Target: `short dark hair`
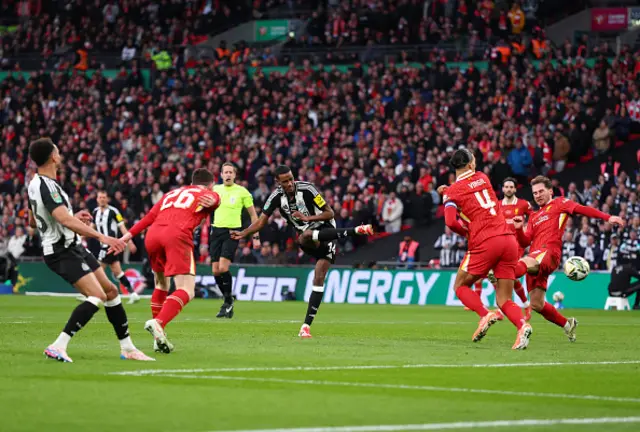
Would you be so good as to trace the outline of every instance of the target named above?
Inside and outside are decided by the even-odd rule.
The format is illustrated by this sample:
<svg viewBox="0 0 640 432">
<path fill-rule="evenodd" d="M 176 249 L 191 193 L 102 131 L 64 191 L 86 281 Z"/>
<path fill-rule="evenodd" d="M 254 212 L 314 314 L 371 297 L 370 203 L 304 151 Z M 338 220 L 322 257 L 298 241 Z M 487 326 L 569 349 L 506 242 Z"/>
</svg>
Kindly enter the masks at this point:
<svg viewBox="0 0 640 432">
<path fill-rule="evenodd" d="M 450 161 L 450 165 L 455 169 L 461 169 L 470 163 L 473 159 L 473 155 L 467 148 L 463 148 L 455 151 Z"/>
<path fill-rule="evenodd" d="M 213 174 L 204 168 L 199 168 L 194 171 L 192 177 L 192 184 L 197 185 L 206 186 L 212 184 L 214 179 Z"/>
<path fill-rule="evenodd" d="M 508 177 L 504 179 L 502 183 L 503 187 L 507 182 L 512 182 L 514 185 L 514 187 L 517 187 L 518 183 L 516 179 L 512 177 Z"/>
<path fill-rule="evenodd" d="M 29 155 L 31 159 L 35 162 L 38 167 L 42 166 L 47 163 L 53 152 L 55 148 L 53 141 L 49 138 L 41 138 L 32 142 L 29 147 Z"/>
<path fill-rule="evenodd" d="M 275 175 L 277 179 L 280 175 L 286 174 L 291 172 L 291 170 L 288 166 L 284 165 L 278 165 L 275 171 Z"/>
<path fill-rule="evenodd" d="M 542 184 L 544 185 L 546 189 L 552 189 L 553 187 L 552 181 L 547 177 L 545 176 L 539 175 L 532 179 L 530 183 L 532 187 L 533 186 L 537 184 Z"/>
<path fill-rule="evenodd" d="M 237 174 L 238 170 L 236 166 L 236 165 L 231 162 L 224 162 L 221 167 L 221 171 L 225 166 L 229 166 L 233 168 L 236 174 Z"/>
</svg>

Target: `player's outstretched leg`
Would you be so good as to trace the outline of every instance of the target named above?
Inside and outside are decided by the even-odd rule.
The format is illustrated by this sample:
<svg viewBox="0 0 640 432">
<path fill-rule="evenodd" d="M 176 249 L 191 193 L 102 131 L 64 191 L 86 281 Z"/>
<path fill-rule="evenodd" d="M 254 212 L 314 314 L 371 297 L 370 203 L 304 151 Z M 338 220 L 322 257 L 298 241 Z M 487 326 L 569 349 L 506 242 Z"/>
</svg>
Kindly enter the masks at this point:
<svg viewBox="0 0 640 432">
<path fill-rule="evenodd" d="M 319 259 L 316 264 L 313 283 L 312 291 L 309 299 L 307 311 L 304 322 L 299 332 L 299 337 L 304 339 L 312 337 L 310 333 L 310 328 L 321 304 L 324 293 L 324 281 L 330 265 L 330 261 L 323 259 Z"/>
<path fill-rule="evenodd" d="M 311 231 L 311 236 L 312 240 L 324 242 L 339 239 L 361 235 L 364 236 L 370 236 L 374 234 L 372 225 L 361 225 L 357 227 L 336 229 L 334 228 L 327 228 L 320 230 L 315 230 Z"/>
<path fill-rule="evenodd" d="M 90 273 L 85 275 L 72 285 L 85 296 L 83 302 L 78 305 L 72 313 L 63 330 L 55 341 L 45 349 L 44 354 L 46 357 L 63 362 L 74 362 L 67 354 L 68 344 L 72 337 L 80 330 L 85 327 L 99 309 L 100 305 L 106 300 L 106 296 L 100 288 L 100 286 L 93 273 Z"/>
<path fill-rule="evenodd" d="M 525 320 L 530 322 L 531 316 L 531 310 L 532 310 L 526 291 L 524 287 L 520 281 L 516 279 L 514 282 L 514 290 L 516 294 L 519 298 L 523 304 L 524 310 Z"/>
<path fill-rule="evenodd" d="M 155 361 L 155 359 L 151 358 L 135 347 L 130 336 L 128 319 L 122 303 L 121 298 L 115 285 L 109 279 L 104 271 L 100 268 L 94 272 L 105 294 L 106 298 L 104 303 L 106 316 L 113 327 L 120 344 L 121 350 L 120 358 L 126 360 L 151 361 Z"/>
<path fill-rule="evenodd" d="M 566 318 L 551 304 L 545 301 L 545 290 L 538 288 L 536 288 L 530 291 L 531 299 L 531 304 L 532 308 L 546 319 L 546 320 L 555 324 L 563 329 L 570 342 L 576 342 L 576 329 L 579 322 L 574 318 Z"/>
</svg>

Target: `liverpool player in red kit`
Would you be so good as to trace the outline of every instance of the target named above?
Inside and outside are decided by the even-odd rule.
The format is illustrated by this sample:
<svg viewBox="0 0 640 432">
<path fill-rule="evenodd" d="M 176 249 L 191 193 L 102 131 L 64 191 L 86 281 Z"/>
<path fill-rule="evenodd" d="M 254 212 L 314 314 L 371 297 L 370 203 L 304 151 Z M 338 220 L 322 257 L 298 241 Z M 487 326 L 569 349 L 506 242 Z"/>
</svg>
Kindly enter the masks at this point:
<svg viewBox="0 0 640 432">
<path fill-rule="evenodd" d="M 625 222 L 622 218 L 610 215 L 593 208 L 580 205 L 575 202 L 561 197 L 553 199 L 553 189 L 551 180 L 543 176 L 538 176 L 531 181 L 533 196 L 540 209 L 530 216 L 526 230 L 523 229 L 523 218 L 519 216 L 514 217 L 514 224 L 519 243 L 523 247 L 530 246 L 530 253 L 519 261 L 516 267 L 516 278 L 526 274 L 528 291 L 530 295 L 532 308 L 549 321 L 563 328 L 567 336 L 572 343 L 576 340 L 576 328 L 578 323 L 575 318 L 566 318 L 556 310 L 554 306 L 545 301 L 548 276 L 556 270 L 560 264 L 564 227 L 569 216 L 575 214 L 604 220 L 614 225 L 624 226 Z"/>
<path fill-rule="evenodd" d="M 461 236 L 467 234 L 458 217 L 465 221 L 468 228 L 469 247 L 458 271 L 454 286 L 457 295 L 464 305 L 477 313 L 481 318 L 477 329 L 473 336 L 473 342 L 480 341 L 486 334 L 491 325 L 498 321 L 498 314 L 485 308 L 479 296 L 469 288 L 477 281 L 485 277 L 492 269 L 497 280 L 496 289 L 497 304 L 502 312 L 518 328 L 518 335 L 512 349 L 525 349 L 528 345 L 532 330 L 531 326 L 526 322 L 521 310 L 512 300 L 516 264 L 518 260 L 518 247 L 515 237 L 497 207 L 497 198 L 486 175 L 475 171 L 475 159 L 471 152 L 466 149 L 459 149 L 453 155 L 450 162 L 456 172 L 456 183 L 446 188 L 438 188 L 444 194 L 445 224 Z"/>
<path fill-rule="evenodd" d="M 517 216 L 529 217 L 533 210 L 531 205 L 527 200 L 519 199 L 516 195 L 517 182 L 514 178 L 508 177 L 503 181 L 502 188 L 504 197 L 500 202 L 499 208 L 502 213 L 508 226 L 515 232 L 513 218 Z M 526 292 L 519 279 L 516 279 L 514 283 L 514 290 L 522 302 L 525 308 L 525 318 L 528 322 L 531 317 L 531 309 Z M 518 257 L 524 256 L 524 249 L 519 244 Z"/>
<path fill-rule="evenodd" d="M 129 233 L 122 238 L 125 242 L 149 227 L 144 241 L 149 257 L 150 264 L 155 276 L 156 286 L 151 299 L 152 319 L 145 323 L 145 329 L 153 335 L 158 350 L 167 353 L 173 351 L 173 346 L 168 340 L 163 328 L 173 320 L 194 296 L 195 282 L 195 263 L 193 255 L 193 232 L 202 222 L 220 203 L 219 195 L 212 191 L 213 175 L 205 169 L 196 169 L 192 175 L 192 186 L 185 186 L 171 191 L 163 196 L 147 215 L 130 229 Z M 171 277 L 175 279 L 176 290 L 171 296 L 167 297 Z"/>
</svg>

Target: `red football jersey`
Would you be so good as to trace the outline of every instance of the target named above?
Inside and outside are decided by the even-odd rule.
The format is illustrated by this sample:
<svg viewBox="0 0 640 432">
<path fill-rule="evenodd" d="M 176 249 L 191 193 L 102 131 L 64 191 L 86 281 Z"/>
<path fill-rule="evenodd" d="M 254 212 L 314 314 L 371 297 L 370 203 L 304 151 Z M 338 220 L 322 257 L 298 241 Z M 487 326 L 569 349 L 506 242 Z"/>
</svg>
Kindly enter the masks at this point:
<svg viewBox="0 0 640 432">
<path fill-rule="evenodd" d="M 513 224 L 513 218 L 516 216 L 525 216 L 529 217 L 533 211 L 530 203 L 527 200 L 516 198 L 514 203 L 508 204 L 505 197 L 499 204 L 499 207 L 504 217 L 506 222 L 513 231 L 515 231 L 515 228 Z"/>
<path fill-rule="evenodd" d="M 191 237 L 194 231 L 200 224 L 217 206 L 217 204 L 210 208 L 202 208 L 199 204 L 199 198 L 203 195 L 208 194 L 214 197 L 219 205 L 220 199 L 218 194 L 209 189 L 197 186 L 184 186 L 173 190 L 164 195 L 161 200 L 157 202 L 147 215 L 140 221 L 131 228 L 130 232 L 133 237 L 151 225 L 155 227 L 170 227 L 170 229 L 176 236 L 181 235 Z"/>
<path fill-rule="evenodd" d="M 531 237 L 531 250 L 550 249 L 561 251 L 564 228 L 568 219 L 568 215 L 572 214 L 579 204 L 566 198 L 559 197 L 553 199 L 545 206 L 530 216 L 526 231 L 526 235 Z"/>
<path fill-rule="evenodd" d="M 474 172 L 469 171 L 459 176 L 455 183 L 446 189 L 443 200 L 445 206 L 454 206 L 458 209 L 461 219 L 467 223 L 469 231 L 469 249 L 471 250 L 479 246 L 486 239 L 498 236 L 514 234 L 506 224 L 504 216 L 499 212 L 497 197 L 487 176 L 480 172 Z"/>
</svg>

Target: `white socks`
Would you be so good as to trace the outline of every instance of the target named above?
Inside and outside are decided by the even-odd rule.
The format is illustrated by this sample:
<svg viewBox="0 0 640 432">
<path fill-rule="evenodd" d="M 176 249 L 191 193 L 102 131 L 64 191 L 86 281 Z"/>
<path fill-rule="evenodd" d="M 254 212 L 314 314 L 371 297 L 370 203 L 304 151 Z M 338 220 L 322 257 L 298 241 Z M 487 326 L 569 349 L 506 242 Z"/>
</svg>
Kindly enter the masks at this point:
<svg viewBox="0 0 640 432">
<path fill-rule="evenodd" d="M 120 342 L 121 350 L 128 351 L 136 350 L 137 349 L 133 343 L 130 336 L 126 337 L 126 338 L 119 341 Z"/>
<path fill-rule="evenodd" d="M 64 332 L 61 332 L 57 339 L 56 339 L 52 345 L 55 347 L 63 350 L 66 351 L 67 349 L 68 344 L 71 339 L 71 336 Z"/>
</svg>

